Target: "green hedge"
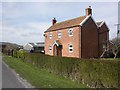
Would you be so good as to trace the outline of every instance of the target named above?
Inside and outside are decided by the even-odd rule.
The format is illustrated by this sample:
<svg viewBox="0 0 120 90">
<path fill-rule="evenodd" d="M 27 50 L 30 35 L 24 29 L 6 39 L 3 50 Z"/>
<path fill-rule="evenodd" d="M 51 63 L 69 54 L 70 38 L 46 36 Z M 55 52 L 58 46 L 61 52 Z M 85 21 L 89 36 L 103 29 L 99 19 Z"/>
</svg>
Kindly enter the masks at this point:
<svg viewBox="0 0 120 90">
<path fill-rule="evenodd" d="M 24 55 L 22 57 L 23 60 L 23 57 L 25 62 L 33 63 L 31 64 L 35 65 L 40 68 L 44 68 L 48 70 L 48 71 L 56 74 L 61 75 L 67 78 L 78 81 L 78 83 L 83 83 L 89 86 L 90 87 L 98 87 L 96 88 L 106 87 L 115 88 L 120 87 L 119 77 L 120 75 L 120 61 L 106 60 L 99 60 L 81 59 L 75 58 L 59 57 L 55 57 L 41 54 L 37 53 L 24 53 Z"/>
<path fill-rule="evenodd" d="M 13 57 L 20 58 L 23 60 L 24 60 L 26 52 L 23 50 L 14 50 L 13 53 Z"/>
</svg>

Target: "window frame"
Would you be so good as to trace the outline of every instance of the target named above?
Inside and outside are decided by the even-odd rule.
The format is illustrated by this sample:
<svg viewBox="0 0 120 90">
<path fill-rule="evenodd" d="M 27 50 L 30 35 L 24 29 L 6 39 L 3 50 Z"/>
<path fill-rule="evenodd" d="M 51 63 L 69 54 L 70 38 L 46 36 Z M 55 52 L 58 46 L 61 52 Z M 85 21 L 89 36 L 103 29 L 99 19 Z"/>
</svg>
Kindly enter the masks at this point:
<svg viewBox="0 0 120 90">
<path fill-rule="evenodd" d="M 69 37 L 73 36 L 73 28 L 68 28 L 68 33 Z"/>
<path fill-rule="evenodd" d="M 49 32 L 49 39 L 52 39 L 52 32 Z"/>
<path fill-rule="evenodd" d="M 59 30 L 58 32 L 58 38 L 61 38 L 62 36 L 62 34 Z"/>
<path fill-rule="evenodd" d="M 49 45 L 49 52 L 52 52 L 52 45 Z"/>
<path fill-rule="evenodd" d="M 73 44 L 68 44 L 68 48 L 70 53 L 74 52 L 73 51 Z M 72 51 L 71 52 L 71 50 L 72 50 Z"/>
</svg>

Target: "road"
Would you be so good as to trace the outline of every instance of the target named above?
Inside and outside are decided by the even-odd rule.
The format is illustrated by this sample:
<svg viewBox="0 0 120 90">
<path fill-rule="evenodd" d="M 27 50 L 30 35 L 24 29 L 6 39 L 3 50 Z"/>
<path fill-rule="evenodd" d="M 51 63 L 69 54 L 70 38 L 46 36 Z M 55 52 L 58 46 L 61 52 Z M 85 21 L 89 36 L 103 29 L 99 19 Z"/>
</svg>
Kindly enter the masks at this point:
<svg viewBox="0 0 120 90">
<path fill-rule="evenodd" d="M 29 83 L 21 78 L 15 71 L 8 67 L 9 66 L 2 61 L 2 88 L 33 88 Z"/>
<path fill-rule="evenodd" d="M 17 77 L 17 75 L 8 67 L 3 63 L 2 64 L 2 88 L 25 88 L 25 86 L 21 83 Z"/>
</svg>

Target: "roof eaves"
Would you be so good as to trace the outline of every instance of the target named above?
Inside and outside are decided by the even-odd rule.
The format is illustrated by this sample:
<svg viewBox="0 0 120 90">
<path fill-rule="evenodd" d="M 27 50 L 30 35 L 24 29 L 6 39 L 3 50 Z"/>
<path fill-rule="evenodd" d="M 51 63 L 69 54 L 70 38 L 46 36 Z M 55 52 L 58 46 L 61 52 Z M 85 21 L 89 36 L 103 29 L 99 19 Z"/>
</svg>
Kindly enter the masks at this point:
<svg viewBox="0 0 120 90">
<path fill-rule="evenodd" d="M 104 23 L 108 29 L 109 30 L 110 30 L 107 25 L 105 21 L 101 21 L 103 22 L 99 25 L 99 27 L 103 27 L 102 26 Z"/>
<path fill-rule="evenodd" d="M 30 43 L 28 43 L 23 46 L 24 48 L 26 45 L 30 45 L 32 47 L 34 46 Z"/>
<path fill-rule="evenodd" d="M 91 15 L 92 20 L 93 20 L 97 27 L 98 28 L 99 27 L 92 16 Z"/>
<path fill-rule="evenodd" d="M 98 26 L 101 27 L 105 22 L 106 21 L 101 21 L 103 22 Z"/>
<path fill-rule="evenodd" d="M 108 29 L 110 32 L 110 30 L 105 21 L 104 22 L 104 23 Z"/>
<path fill-rule="evenodd" d="M 94 22 L 98 28 L 98 26 L 97 23 L 96 23 L 91 14 L 87 16 L 80 24 L 81 27 L 90 17 L 91 17 Z"/>
<path fill-rule="evenodd" d="M 96 21 L 96 24 L 99 25 L 104 21 Z"/>
<path fill-rule="evenodd" d="M 80 24 L 81 27 L 91 16 L 92 15 L 88 15 Z"/>
<path fill-rule="evenodd" d="M 68 28 L 75 27 L 79 26 L 80 25 L 76 25 L 68 27 L 67 27 L 56 29 L 50 30 L 46 30 L 44 33 L 53 31 L 60 30 Z"/>
</svg>

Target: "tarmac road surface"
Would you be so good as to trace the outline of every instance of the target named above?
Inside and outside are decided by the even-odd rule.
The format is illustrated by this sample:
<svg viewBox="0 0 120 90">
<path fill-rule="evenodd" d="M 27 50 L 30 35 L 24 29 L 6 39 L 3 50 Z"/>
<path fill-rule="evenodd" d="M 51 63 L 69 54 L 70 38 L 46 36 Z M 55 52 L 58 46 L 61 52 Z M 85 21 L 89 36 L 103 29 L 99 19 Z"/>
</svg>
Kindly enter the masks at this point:
<svg viewBox="0 0 120 90">
<path fill-rule="evenodd" d="M 20 77 L 19 74 L 16 73 L 13 69 L 9 68 L 9 66 L 8 65 L 3 62 L 5 61 L 2 61 L 2 87 L 3 89 L 6 88 L 35 88 L 32 86 L 25 80 Z M 1 57 L 0 59 L 2 59 Z M 30 89 L 28 89 L 28 90 L 29 90 Z"/>
</svg>

